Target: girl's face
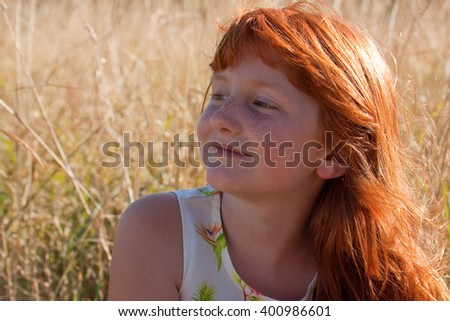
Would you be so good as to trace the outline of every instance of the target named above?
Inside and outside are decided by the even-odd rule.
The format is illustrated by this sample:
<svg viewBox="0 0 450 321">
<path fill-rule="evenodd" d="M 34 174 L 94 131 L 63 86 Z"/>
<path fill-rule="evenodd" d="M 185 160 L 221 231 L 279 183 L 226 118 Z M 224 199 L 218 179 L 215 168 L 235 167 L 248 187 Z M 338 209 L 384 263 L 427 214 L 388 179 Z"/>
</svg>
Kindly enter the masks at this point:
<svg viewBox="0 0 450 321">
<path fill-rule="evenodd" d="M 211 85 L 211 98 L 199 121 L 197 129 L 202 151 L 202 158 L 205 165 L 208 183 L 220 191 L 232 193 L 250 193 L 255 192 L 262 196 L 264 192 L 297 192 L 317 180 L 314 170 L 324 153 L 321 148 L 324 134 L 321 127 L 319 106 L 315 101 L 294 87 L 282 71 L 267 65 L 256 56 L 244 56 L 233 68 L 228 68 L 213 75 Z"/>
</svg>

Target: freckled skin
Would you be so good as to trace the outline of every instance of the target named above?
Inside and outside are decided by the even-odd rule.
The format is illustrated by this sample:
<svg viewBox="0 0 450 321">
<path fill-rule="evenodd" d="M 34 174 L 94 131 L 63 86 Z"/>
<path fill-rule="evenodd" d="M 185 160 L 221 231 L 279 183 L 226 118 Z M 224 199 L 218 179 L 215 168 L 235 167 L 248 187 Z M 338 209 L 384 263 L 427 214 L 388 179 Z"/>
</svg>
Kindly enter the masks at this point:
<svg viewBox="0 0 450 321">
<path fill-rule="evenodd" d="M 197 129 L 199 138 L 202 145 L 209 141 L 215 141 L 224 144 L 235 141 L 241 144 L 249 141 L 257 143 L 259 147 L 255 150 L 261 160 L 258 166 L 250 168 L 239 166 L 239 159 L 233 159 L 232 167 L 221 166 L 214 168 L 206 168 L 208 182 L 217 189 L 235 193 L 256 193 L 261 194 L 278 192 L 283 193 L 304 189 L 309 184 L 317 184 L 314 173 L 314 169 L 306 167 L 300 164 L 294 168 L 286 168 L 286 162 L 294 159 L 293 152 L 301 152 L 303 144 L 311 140 L 321 142 L 324 134 L 321 129 L 319 108 L 316 102 L 293 86 L 283 72 L 265 65 L 260 59 L 251 56 L 243 59 L 234 68 L 221 71 L 217 77 L 213 76 L 212 83 L 212 95 L 219 95 L 220 99 L 211 99 L 199 121 Z M 266 133 L 270 133 L 271 141 L 278 146 L 283 142 L 292 142 L 294 147 L 285 150 L 285 156 L 280 156 L 276 148 L 270 149 L 270 159 L 277 163 L 276 169 L 264 162 L 264 157 L 268 155 L 262 146 Z M 260 85 L 261 81 L 268 82 L 264 85 Z M 265 107 L 269 101 L 270 108 Z M 266 103 L 261 106 L 260 101 Z"/>
<path fill-rule="evenodd" d="M 219 108 L 213 109 L 214 114 L 213 116 L 218 119 L 222 119 L 224 122 L 228 122 L 228 127 L 231 127 L 233 129 L 241 127 L 239 120 L 245 117 L 246 110 L 244 108 L 240 108 L 234 97 L 231 97 L 225 101 Z"/>
</svg>

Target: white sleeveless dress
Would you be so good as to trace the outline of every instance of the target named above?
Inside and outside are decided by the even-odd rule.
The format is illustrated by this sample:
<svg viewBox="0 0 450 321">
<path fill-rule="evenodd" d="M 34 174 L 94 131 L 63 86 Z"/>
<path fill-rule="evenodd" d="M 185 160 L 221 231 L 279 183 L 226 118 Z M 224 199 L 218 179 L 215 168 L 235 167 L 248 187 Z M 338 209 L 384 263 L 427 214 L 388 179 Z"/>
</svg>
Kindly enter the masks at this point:
<svg viewBox="0 0 450 321">
<path fill-rule="evenodd" d="M 263 300 L 272 301 L 275 300 L 251 288 L 236 272 L 231 262 L 222 228 L 221 211 L 221 193 L 208 186 L 204 187 L 187 190 L 179 190 L 174 192 L 178 200 L 181 213 L 183 236 L 183 252 L 184 260 L 183 279 L 180 291 L 180 299 L 204 301 L 209 300 L 231 301 L 244 300 Z M 301 300 L 308 300 L 311 296 L 314 279 L 309 286 L 306 296 Z"/>
</svg>

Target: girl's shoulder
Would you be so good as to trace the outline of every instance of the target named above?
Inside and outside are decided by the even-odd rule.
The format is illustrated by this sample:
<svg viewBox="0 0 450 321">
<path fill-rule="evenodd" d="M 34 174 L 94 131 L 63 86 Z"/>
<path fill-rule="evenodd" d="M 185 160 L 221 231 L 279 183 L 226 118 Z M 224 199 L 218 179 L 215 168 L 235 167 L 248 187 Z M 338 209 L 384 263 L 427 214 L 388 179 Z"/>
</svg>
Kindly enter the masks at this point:
<svg viewBox="0 0 450 321">
<path fill-rule="evenodd" d="M 181 217 L 176 195 L 172 193 L 161 193 L 145 196 L 132 203 L 121 216 L 117 228 L 114 243 L 113 258 L 111 268 L 110 299 L 115 300 L 177 300 L 179 287 L 182 279 L 182 265 L 183 255 Z"/>
<path fill-rule="evenodd" d="M 180 212 L 176 195 L 173 193 L 159 193 L 157 194 L 147 195 L 135 201 L 127 207 L 120 219 L 120 222 L 138 223 L 138 227 L 142 223 L 148 228 L 152 229 L 155 228 L 173 228 L 175 224 L 168 224 L 171 223 L 177 223 L 175 221 L 180 221 L 179 217 Z"/>
</svg>

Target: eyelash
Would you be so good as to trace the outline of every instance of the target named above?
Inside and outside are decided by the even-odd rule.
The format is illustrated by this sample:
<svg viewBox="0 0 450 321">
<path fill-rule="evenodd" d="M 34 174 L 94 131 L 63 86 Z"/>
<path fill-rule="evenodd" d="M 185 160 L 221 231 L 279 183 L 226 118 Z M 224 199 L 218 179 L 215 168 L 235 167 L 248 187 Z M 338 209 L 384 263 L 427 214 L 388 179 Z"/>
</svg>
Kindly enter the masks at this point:
<svg viewBox="0 0 450 321">
<path fill-rule="evenodd" d="M 210 95 L 210 99 L 214 101 L 220 101 L 222 102 L 226 100 L 227 98 L 228 97 L 224 95 L 219 93 L 213 93 Z"/>
<path fill-rule="evenodd" d="M 260 108 L 267 109 L 277 109 L 277 107 L 267 102 L 260 100 L 256 100 L 252 103 L 255 105 Z"/>
</svg>

